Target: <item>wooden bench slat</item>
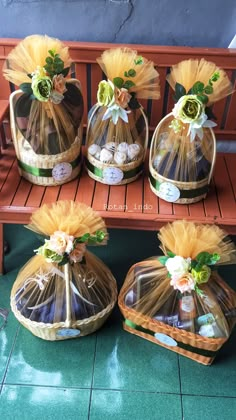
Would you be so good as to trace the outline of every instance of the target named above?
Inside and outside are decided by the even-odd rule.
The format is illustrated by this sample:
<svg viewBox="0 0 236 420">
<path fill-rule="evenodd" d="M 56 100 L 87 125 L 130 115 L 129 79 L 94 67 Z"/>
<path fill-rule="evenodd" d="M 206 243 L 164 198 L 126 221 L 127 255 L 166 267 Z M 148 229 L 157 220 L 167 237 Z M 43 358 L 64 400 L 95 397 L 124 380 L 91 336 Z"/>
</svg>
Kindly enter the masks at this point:
<svg viewBox="0 0 236 420">
<path fill-rule="evenodd" d="M 217 157 L 216 162 L 214 173 L 214 178 L 217 185 L 217 194 L 220 208 L 221 212 L 222 218 L 226 218 L 236 217 L 236 205 L 234 195 L 229 177 L 228 178 L 228 173 L 225 160 L 223 155 L 219 154 Z"/>
<path fill-rule="evenodd" d="M 140 177 L 139 179 L 129 184 L 127 184 L 126 199 L 126 203 L 127 209 L 126 207 L 126 212 L 131 213 L 143 213 L 143 177 Z"/>
<path fill-rule="evenodd" d="M 15 160 L 8 175 L 4 184 L 1 190 L 1 196 L 0 200 L 1 206 L 10 206 L 13 200 L 20 182 L 20 180 L 18 168 L 17 161 Z"/>
<path fill-rule="evenodd" d="M 228 174 L 230 179 L 232 188 L 234 192 L 234 196 L 236 199 L 236 154 L 227 154 L 229 155 L 225 155 L 225 159 L 228 170 Z"/>
<path fill-rule="evenodd" d="M 42 201 L 44 193 L 45 193 L 46 187 L 37 185 L 32 185 L 32 190 L 31 188 L 30 194 L 27 200 L 26 206 L 29 207 L 40 207 L 40 205 Z"/>
<path fill-rule="evenodd" d="M 102 210 L 101 211 L 105 210 L 108 201 L 109 193 L 109 186 L 96 182 L 95 188 L 94 191 L 93 200 L 91 204 L 94 209 L 94 210 L 98 211 Z"/>
<path fill-rule="evenodd" d="M 109 190 L 108 205 L 108 211 L 111 212 L 115 212 L 120 211 L 121 213 L 126 211 L 126 185 L 120 185 L 118 186 L 110 186 Z"/>
<path fill-rule="evenodd" d="M 46 204 L 52 203 L 57 201 L 58 200 L 58 196 L 60 191 L 60 186 L 53 186 L 51 187 L 45 187 L 45 192 L 42 198 L 42 200 L 41 205 Z"/>
<path fill-rule="evenodd" d="M 80 180 L 75 199 L 75 201 L 82 202 L 90 206 L 92 205 L 94 192 L 95 185 L 95 181 L 87 175 L 87 174 L 84 169 L 80 176 Z"/>
<path fill-rule="evenodd" d="M 74 201 L 76 196 L 78 184 L 79 179 L 75 179 L 68 183 L 64 184 L 60 187 L 60 191 L 58 196 L 58 200 L 72 200 Z"/>
<path fill-rule="evenodd" d="M 216 189 L 214 181 L 214 177 L 213 180 L 211 182 L 210 189 L 208 193 L 207 197 L 204 201 L 204 203 L 206 218 L 215 218 L 213 219 L 221 218 L 220 208 L 219 207 L 218 198 L 216 193 Z"/>
<path fill-rule="evenodd" d="M 4 184 L 11 169 L 12 165 L 13 165 L 16 158 L 14 149 L 11 147 L 4 150 L 4 153 L 0 159 L 0 192 Z"/>
<path fill-rule="evenodd" d="M 23 178 L 21 178 L 19 183 L 18 188 L 16 192 L 13 200 L 11 204 L 13 206 L 25 206 L 32 187 L 32 184 Z"/>
</svg>

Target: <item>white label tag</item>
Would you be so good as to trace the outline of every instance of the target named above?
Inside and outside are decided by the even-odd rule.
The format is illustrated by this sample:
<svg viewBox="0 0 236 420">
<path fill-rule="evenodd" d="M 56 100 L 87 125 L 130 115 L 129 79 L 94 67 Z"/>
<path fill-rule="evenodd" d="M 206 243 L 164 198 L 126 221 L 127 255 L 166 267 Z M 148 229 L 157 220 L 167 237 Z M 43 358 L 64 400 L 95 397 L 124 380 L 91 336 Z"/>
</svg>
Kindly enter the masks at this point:
<svg viewBox="0 0 236 420">
<path fill-rule="evenodd" d="M 59 164 L 55 165 L 52 171 L 52 175 L 55 181 L 63 181 L 67 179 L 71 176 L 72 170 L 72 166 L 71 164 L 66 162 L 61 162 L 63 163 L 57 163 Z"/>
<path fill-rule="evenodd" d="M 162 182 L 159 187 L 158 193 L 159 197 L 166 201 L 170 202 L 174 202 L 178 200 L 180 196 L 180 191 L 174 184 L 167 182 Z"/>
<path fill-rule="evenodd" d="M 80 330 L 76 329 L 66 328 L 65 328 L 58 330 L 56 333 L 56 335 L 59 337 L 75 337 L 80 335 Z"/>
<path fill-rule="evenodd" d="M 155 333 L 154 335 L 157 340 L 166 345 L 171 346 L 177 346 L 177 342 L 171 337 L 165 334 L 161 333 Z"/>
<path fill-rule="evenodd" d="M 108 167 L 103 170 L 103 179 L 106 183 L 110 185 L 114 185 L 118 183 L 123 179 L 124 175 L 123 171 L 119 168 L 117 167 Z"/>
</svg>

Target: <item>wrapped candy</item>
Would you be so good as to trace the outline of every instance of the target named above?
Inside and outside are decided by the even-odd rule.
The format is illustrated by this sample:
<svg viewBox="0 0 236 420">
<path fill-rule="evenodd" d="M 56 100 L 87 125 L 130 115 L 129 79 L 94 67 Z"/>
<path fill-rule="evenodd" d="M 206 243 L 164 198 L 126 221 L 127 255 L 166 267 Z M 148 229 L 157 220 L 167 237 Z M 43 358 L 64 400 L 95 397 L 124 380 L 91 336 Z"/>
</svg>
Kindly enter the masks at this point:
<svg viewBox="0 0 236 420">
<path fill-rule="evenodd" d="M 150 187 L 155 194 L 166 201 L 183 204 L 196 202 L 206 197 L 214 168 L 216 151 L 216 142 L 214 133 L 212 129 L 217 124 L 211 120 L 215 118 L 212 109 L 213 104 L 233 92 L 233 88 L 226 72 L 218 68 L 214 63 L 203 60 L 190 59 L 173 66 L 167 80 L 175 93 L 174 98 L 176 103 L 171 113 L 165 116 L 156 127 L 151 141 L 149 165 L 149 175 Z"/>
<path fill-rule="evenodd" d="M 192 222 L 178 221 L 161 228 L 159 236 L 164 257 L 152 257 L 133 266 L 128 273 L 120 293 L 118 303 L 125 318 L 124 329 L 192 359 L 204 364 L 211 364 L 217 352 L 229 337 L 236 321 L 236 293 L 224 281 L 216 271 L 216 267 L 221 264 L 230 264 L 236 262 L 236 250 L 235 246 L 218 226 L 198 225 Z"/>
<path fill-rule="evenodd" d="M 97 103 L 91 110 L 89 115 L 86 144 L 87 142 L 87 154 L 86 165 L 89 175 L 97 181 L 110 185 L 119 185 L 128 183 L 134 181 L 142 172 L 147 147 L 148 137 L 148 123 L 143 109 L 138 101 L 140 98 L 151 99 L 157 99 L 160 97 L 159 76 L 152 62 L 140 56 L 134 51 L 129 48 L 122 47 L 105 51 L 97 61 L 108 80 L 104 80 L 99 83 L 97 97 Z M 103 152 L 104 148 L 109 150 L 112 154 L 112 158 L 107 160 L 103 159 Z M 96 156 L 92 153 L 94 144 L 98 146 L 102 149 L 101 154 Z M 121 151 L 124 155 L 116 154 Z"/>
<path fill-rule="evenodd" d="M 117 291 L 115 279 L 105 264 L 87 250 L 86 245 L 106 244 L 107 232 L 103 220 L 89 207 L 82 203 L 76 203 L 72 201 L 60 201 L 51 205 L 44 205 L 32 215 L 31 224 L 27 227 L 45 238 L 43 245 L 36 250 L 36 255 L 21 269 L 13 286 L 11 294 L 11 307 L 17 319 L 36 336 L 48 340 L 59 340 L 86 335 L 95 331 L 103 324 L 111 312 L 116 302 Z"/>
<path fill-rule="evenodd" d="M 66 78 L 70 71 L 71 61 L 67 47 L 57 39 L 39 35 L 33 35 L 25 38 L 9 53 L 3 71 L 5 78 L 21 88 L 10 95 L 10 111 L 12 135 L 17 156 L 20 174 L 33 183 L 41 185 L 53 185 L 62 184 L 76 177 L 79 173 L 81 165 L 80 153 L 82 138 L 83 101 L 79 80 Z"/>
</svg>

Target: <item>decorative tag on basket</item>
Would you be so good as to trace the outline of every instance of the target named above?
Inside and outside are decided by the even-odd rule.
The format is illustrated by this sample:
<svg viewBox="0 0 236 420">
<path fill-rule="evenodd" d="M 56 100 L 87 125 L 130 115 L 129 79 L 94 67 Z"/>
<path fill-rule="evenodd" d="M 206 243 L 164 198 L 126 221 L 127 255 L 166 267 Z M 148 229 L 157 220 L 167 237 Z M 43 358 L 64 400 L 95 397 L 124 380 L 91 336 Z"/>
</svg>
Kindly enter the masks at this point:
<svg viewBox="0 0 236 420">
<path fill-rule="evenodd" d="M 20 174 L 33 183 L 43 185 L 53 185 L 62 184 L 76 177 L 79 173 L 81 164 L 80 159 L 80 154 L 82 135 L 83 100 L 79 80 L 66 78 L 70 71 L 71 61 L 67 47 L 58 40 L 47 36 L 32 35 L 20 42 L 9 54 L 3 71 L 5 78 L 21 88 L 10 95 L 10 110 L 12 134 L 17 156 Z"/>
<path fill-rule="evenodd" d="M 217 352 L 229 337 L 236 321 L 236 292 L 227 285 L 215 270 L 218 265 L 231 264 L 236 262 L 236 250 L 235 246 L 221 229 L 213 225 L 198 225 L 194 223 L 185 221 L 177 221 L 162 228 L 158 236 L 161 242 L 161 248 L 165 255 L 161 257 L 153 257 L 132 266 L 128 273 L 120 293 L 118 303 L 125 318 L 124 329 L 203 364 L 211 364 Z"/>
<path fill-rule="evenodd" d="M 34 251 L 38 254 L 28 261 L 19 273 L 12 289 L 11 296 L 11 307 L 17 319 L 36 336 L 46 340 L 61 340 L 90 334 L 100 328 L 110 314 L 116 302 L 117 294 L 116 282 L 112 274 L 105 264 L 86 249 L 86 245 L 98 245 L 106 243 L 107 233 L 103 219 L 96 214 L 91 208 L 82 203 L 76 203 L 72 201 L 60 201 L 51 205 L 44 205 L 32 215 L 31 224 L 26 227 L 45 238 L 44 244 Z"/>
<path fill-rule="evenodd" d="M 165 116 L 155 129 L 151 142 L 149 164 L 149 176 L 150 186 L 153 192 L 165 201 L 183 204 L 196 202 L 206 197 L 214 167 L 216 151 L 216 140 L 212 128 L 217 125 L 212 119 L 216 119 L 212 111 L 213 104 L 217 101 L 232 93 L 233 88 L 227 74 L 213 63 L 203 60 L 194 60 L 190 59 L 173 66 L 167 80 L 175 92 L 174 97 L 175 105 L 171 113 Z"/>
<path fill-rule="evenodd" d="M 110 185 L 120 185 L 134 181 L 142 172 L 148 141 L 148 123 L 143 109 L 138 100 L 142 98 L 149 99 L 156 99 L 160 98 L 159 76 L 152 63 L 128 48 L 117 48 L 105 51 L 97 61 L 108 80 L 104 80 L 99 83 L 97 95 L 98 102 L 91 110 L 89 116 L 86 141 L 87 151 L 86 167 L 89 175 L 97 181 Z"/>
</svg>

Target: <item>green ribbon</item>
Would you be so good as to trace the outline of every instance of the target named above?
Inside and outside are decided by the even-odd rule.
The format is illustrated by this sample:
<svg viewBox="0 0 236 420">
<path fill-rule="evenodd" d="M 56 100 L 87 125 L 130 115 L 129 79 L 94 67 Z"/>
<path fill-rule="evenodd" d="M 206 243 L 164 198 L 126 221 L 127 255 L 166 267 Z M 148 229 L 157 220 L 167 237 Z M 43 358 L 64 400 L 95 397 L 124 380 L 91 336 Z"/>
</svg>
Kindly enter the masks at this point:
<svg viewBox="0 0 236 420">
<path fill-rule="evenodd" d="M 38 168 L 27 164 L 17 159 L 18 163 L 18 166 L 27 173 L 30 173 L 31 175 L 45 177 L 52 177 L 52 172 L 53 168 Z M 79 163 L 81 159 L 81 155 L 80 155 L 73 161 L 68 163 L 72 166 L 72 169 L 74 169 Z"/>
<path fill-rule="evenodd" d="M 100 178 L 103 178 L 103 169 L 98 168 L 89 162 L 85 157 L 85 161 L 86 165 L 90 172 L 91 172 L 95 175 Z M 128 171 L 124 171 L 123 173 L 124 173 L 123 179 L 127 179 L 132 178 L 142 171 L 143 167 L 143 162 L 142 164 L 135 168 Z"/>
<path fill-rule="evenodd" d="M 175 340 L 178 346 L 178 347 L 193 353 L 201 355 L 207 357 L 216 357 L 214 356 L 218 353 L 217 352 L 209 350 L 207 350 L 195 347 L 188 344 L 185 344 L 176 340 Z M 145 333 L 151 336 L 155 336 L 155 332 L 152 331 L 144 328 L 139 325 L 138 325 L 127 319 L 125 319 L 125 324 L 129 327 L 138 331 L 144 332 Z"/>
<path fill-rule="evenodd" d="M 209 187 L 210 186 L 206 185 L 205 186 L 194 189 L 188 190 L 183 190 L 179 189 L 180 193 L 180 199 L 183 198 L 194 198 L 202 195 L 207 193 L 209 189 Z M 160 187 L 160 186 L 162 182 L 159 181 L 155 179 L 154 178 L 150 172 L 149 173 L 149 178 L 152 185 L 158 192 Z"/>
</svg>

